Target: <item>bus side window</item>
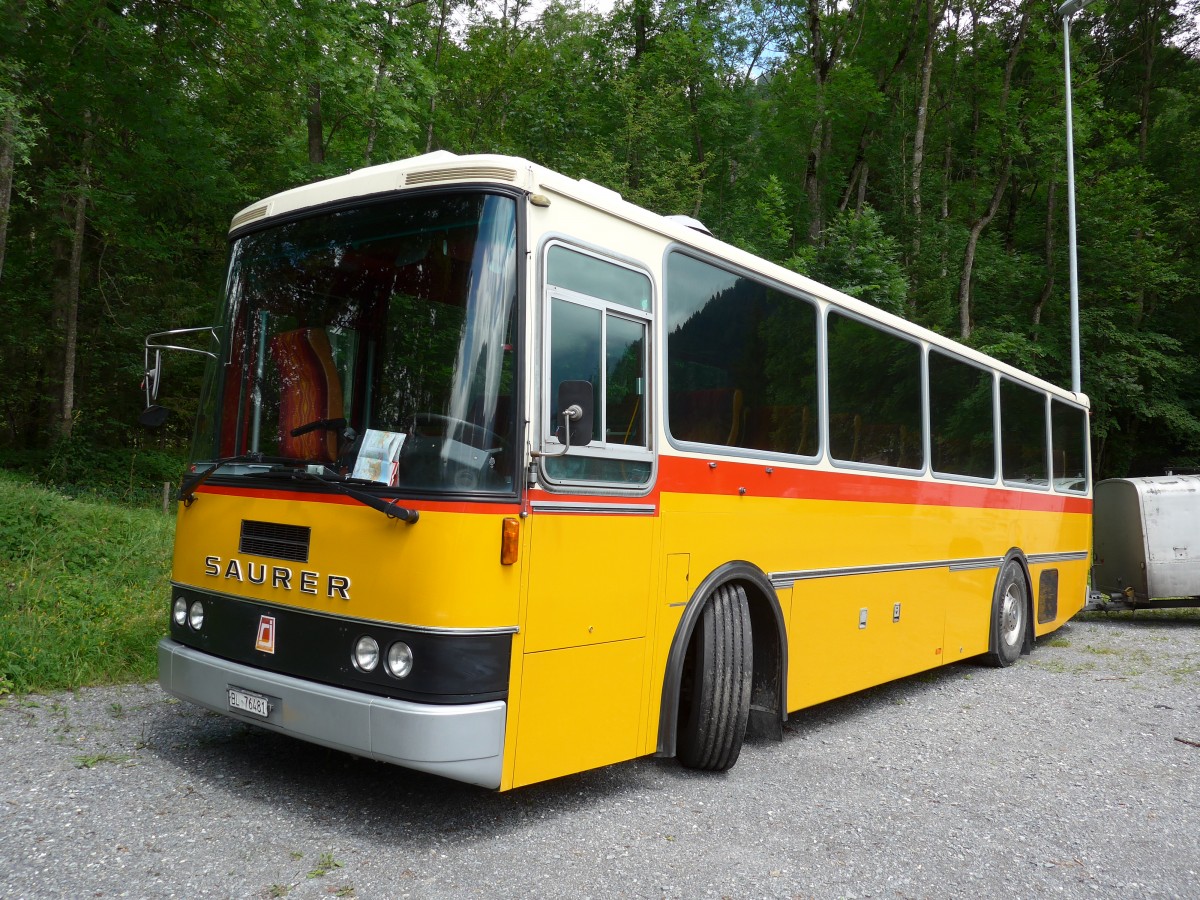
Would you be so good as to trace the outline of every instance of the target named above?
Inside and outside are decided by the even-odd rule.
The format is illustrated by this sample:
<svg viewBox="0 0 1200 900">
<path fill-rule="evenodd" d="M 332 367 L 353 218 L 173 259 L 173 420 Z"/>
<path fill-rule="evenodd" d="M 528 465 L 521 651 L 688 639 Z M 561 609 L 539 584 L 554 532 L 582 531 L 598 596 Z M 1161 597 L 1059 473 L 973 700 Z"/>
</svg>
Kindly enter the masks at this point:
<svg viewBox="0 0 1200 900">
<path fill-rule="evenodd" d="M 1071 406 L 1056 399 L 1051 400 L 1051 413 L 1054 486 L 1056 490 L 1074 493 L 1086 493 L 1088 486 L 1087 456 L 1088 430 L 1087 414 L 1085 410 Z"/>
<path fill-rule="evenodd" d="M 1000 388 L 1001 451 L 1002 478 L 1005 482 L 1045 488 L 1049 485 L 1047 418 L 1046 394 L 1001 377 Z"/>
<path fill-rule="evenodd" d="M 832 311 L 827 318 L 829 383 L 829 431 L 830 455 L 837 460 L 916 470 L 924 468 L 923 449 L 921 347 L 895 333 Z"/>
<path fill-rule="evenodd" d="M 759 280 L 724 269 L 676 251 L 669 256 L 667 266 L 667 311 L 668 427 L 675 440 L 813 457 L 818 454 L 817 313 L 814 303 Z"/>
<path fill-rule="evenodd" d="M 936 350 L 929 352 L 929 384 L 932 466 L 935 474 L 994 479 L 996 473 L 993 386 L 993 376 L 984 370 Z"/>
<path fill-rule="evenodd" d="M 566 454 L 547 453 L 543 461 L 550 480 L 562 480 L 643 484 L 650 476 L 647 346 L 650 315 L 650 280 L 644 273 L 556 244 L 547 251 L 547 290 L 549 297 L 549 378 L 544 386 L 546 421 L 542 440 L 562 442 L 564 422 L 556 400 L 561 385 L 567 382 L 588 383 L 592 391 L 590 442 L 582 447 L 573 440 Z"/>
</svg>

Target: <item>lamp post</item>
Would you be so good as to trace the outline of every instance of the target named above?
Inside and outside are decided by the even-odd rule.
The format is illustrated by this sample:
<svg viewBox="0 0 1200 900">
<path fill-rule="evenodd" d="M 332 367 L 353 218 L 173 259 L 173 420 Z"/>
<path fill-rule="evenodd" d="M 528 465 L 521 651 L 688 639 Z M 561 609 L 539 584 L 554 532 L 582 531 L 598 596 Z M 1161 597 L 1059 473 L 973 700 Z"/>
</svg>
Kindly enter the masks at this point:
<svg viewBox="0 0 1200 900">
<path fill-rule="evenodd" d="M 1072 389 L 1076 394 L 1081 393 L 1080 356 L 1080 338 L 1075 209 L 1071 75 L 1070 70 L 1070 21 L 1074 14 L 1091 4 L 1095 0 L 1068 0 L 1058 8 L 1058 14 L 1063 23 L 1064 49 L 1066 131 L 1067 145 L 1067 177 L 1069 252 Z"/>
</svg>

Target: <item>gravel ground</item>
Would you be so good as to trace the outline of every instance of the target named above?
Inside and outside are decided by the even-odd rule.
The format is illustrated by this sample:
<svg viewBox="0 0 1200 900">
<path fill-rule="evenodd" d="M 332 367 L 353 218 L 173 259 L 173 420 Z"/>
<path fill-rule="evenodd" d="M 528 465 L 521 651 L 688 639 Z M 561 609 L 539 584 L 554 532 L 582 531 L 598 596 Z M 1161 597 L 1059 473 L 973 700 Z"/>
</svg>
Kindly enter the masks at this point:
<svg viewBox="0 0 1200 900">
<path fill-rule="evenodd" d="M 1200 890 L 1200 618 L 1192 612 L 1105 616 L 1072 622 L 1007 671 L 960 664 L 794 714 L 782 741 L 748 745 L 732 772 L 716 776 L 685 772 L 672 760 L 644 759 L 501 795 L 352 758 L 243 726 L 167 698 L 155 684 L 0 699 L 0 897 L 287 897 L 291 898 L 626 897 L 1198 897 Z"/>
</svg>

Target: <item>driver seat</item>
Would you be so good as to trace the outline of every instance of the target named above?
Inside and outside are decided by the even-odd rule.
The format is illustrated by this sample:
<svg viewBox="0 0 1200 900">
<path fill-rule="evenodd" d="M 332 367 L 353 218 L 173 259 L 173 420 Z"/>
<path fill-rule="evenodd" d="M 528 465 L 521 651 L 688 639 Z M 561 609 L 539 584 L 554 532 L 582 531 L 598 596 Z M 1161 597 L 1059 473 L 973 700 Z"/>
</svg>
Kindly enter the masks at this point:
<svg viewBox="0 0 1200 900">
<path fill-rule="evenodd" d="M 269 351 L 280 378 L 279 453 L 283 456 L 325 463 L 334 463 L 338 453 L 338 432 L 319 428 L 296 437 L 291 434 L 292 430 L 315 421 L 344 418 L 342 386 L 326 331 L 321 328 L 301 328 L 277 334 L 269 340 Z"/>
</svg>

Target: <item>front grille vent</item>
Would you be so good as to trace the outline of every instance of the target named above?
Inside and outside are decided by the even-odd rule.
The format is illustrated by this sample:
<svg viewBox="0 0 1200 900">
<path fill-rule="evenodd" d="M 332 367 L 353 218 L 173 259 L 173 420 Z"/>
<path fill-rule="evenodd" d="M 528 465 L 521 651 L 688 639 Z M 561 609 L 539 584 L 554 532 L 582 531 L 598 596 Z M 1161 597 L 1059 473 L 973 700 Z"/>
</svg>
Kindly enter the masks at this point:
<svg viewBox="0 0 1200 900">
<path fill-rule="evenodd" d="M 308 562 L 311 529 L 307 527 L 248 520 L 242 520 L 239 549 L 240 553 L 298 562 Z"/>
<path fill-rule="evenodd" d="M 434 169 L 410 173 L 407 175 L 405 185 L 410 186 L 450 180 L 491 179 L 512 182 L 516 180 L 516 171 L 510 168 L 500 167 L 477 166 L 473 167 L 465 167 Z"/>
</svg>

